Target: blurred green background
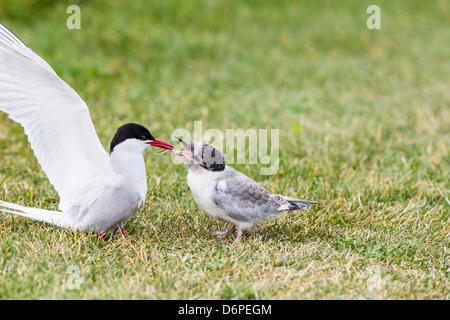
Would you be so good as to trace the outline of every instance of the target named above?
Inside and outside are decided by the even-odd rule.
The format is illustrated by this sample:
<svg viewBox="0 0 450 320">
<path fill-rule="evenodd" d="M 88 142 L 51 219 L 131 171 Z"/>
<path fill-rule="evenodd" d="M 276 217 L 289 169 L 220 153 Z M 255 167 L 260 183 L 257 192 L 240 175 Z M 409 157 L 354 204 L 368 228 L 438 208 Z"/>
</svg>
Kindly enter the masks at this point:
<svg viewBox="0 0 450 320">
<path fill-rule="evenodd" d="M 450 1 L 252 1 L 24 1 L 0 0 L 0 21 L 52 66 L 86 101 L 96 130 L 106 150 L 117 127 L 129 121 L 146 125 L 155 136 L 166 141 L 177 127 L 193 130 L 194 121 L 203 120 L 203 128 L 280 129 L 280 168 L 276 176 L 260 176 L 260 165 L 234 165 L 273 192 L 324 202 L 326 207 L 288 214 L 268 221 L 234 248 L 231 239 L 220 241 L 211 234 L 227 226 L 210 220 L 195 204 L 185 181 L 185 167 L 172 164 L 169 157 L 145 154 L 149 180 L 149 198 L 145 208 L 128 222 L 129 237 L 114 236 L 104 244 L 84 234 L 77 234 L 1 214 L 0 297 L 101 298 L 413 298 L 450 299 L 449 271 L 450 80 Z M 21 127 L 0 114 L 0 197 L 7 201 L 56 209 L 58 198 L 35 159 Z M 68 261 L 80 267 L 84 278 L 81 290 L 69 291 L 64 286 Z M 81 30 L 66 28 L 67 7 L 73 3 L 81 8 Z M 381 30 L 368 30 L 366 7 L 374 4 L 381 8 Z M 370 291 L 366 269 L 376 266 L 383 288 Z M 55 263 L 49 267 L 32 247 L 42 248 Z M 57 277 L 48 280 L 41 272 L 50 268 Z M 19 275 L 13 271 L 21 268 L 30 272 Z M 133 283 L 122 288 L 123 280 Z"/>
</svg>

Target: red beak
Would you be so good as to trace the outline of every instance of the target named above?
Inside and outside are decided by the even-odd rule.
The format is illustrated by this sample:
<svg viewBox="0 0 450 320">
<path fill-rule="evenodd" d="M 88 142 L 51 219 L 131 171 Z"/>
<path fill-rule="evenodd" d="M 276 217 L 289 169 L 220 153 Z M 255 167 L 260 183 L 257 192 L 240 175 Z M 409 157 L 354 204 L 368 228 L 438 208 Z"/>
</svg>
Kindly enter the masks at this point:
<svg viewBox="0 0 450 320">
<path fill-rule="evenodd" d="M 161 140 L 157 139 L 156 140 L 146 143 L 154 147 L 157 147 L 169 150 L 171 150 L 175 149 L 174 146 L 171 145 Z"/>
</svg>

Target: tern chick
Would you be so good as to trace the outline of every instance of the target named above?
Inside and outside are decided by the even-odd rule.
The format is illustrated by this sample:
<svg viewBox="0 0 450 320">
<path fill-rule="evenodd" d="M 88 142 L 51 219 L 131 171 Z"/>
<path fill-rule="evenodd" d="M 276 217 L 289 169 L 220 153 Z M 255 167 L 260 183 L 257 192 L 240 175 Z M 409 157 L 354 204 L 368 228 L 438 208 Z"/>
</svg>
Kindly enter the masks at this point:
<svg viewBox="0 0 450 320">
<path fill-rule="evenodd" d="M 242 235 L 242 231 L 250 229 L 259 224 L 286 211 L 303 210 L 314 204 L 322 205 L 317 202 L 296 199 L 272 193 L 248 177 L 225 164 L 225 158 L 221 152 L 209 144 L 199 142 L 187 143 L 178 138 L 188 151 L 182 151 L 175 149 L 171 150 L 183 157 L 188 167 L 187 183 L 199 207 L 214 219 L 224 221 L 232 225 L 227 231 L 216 233 L 219 238 L 225 237 L 236 227 L 238 232 L 235 241 L 239 241 Z"/>
</svg>

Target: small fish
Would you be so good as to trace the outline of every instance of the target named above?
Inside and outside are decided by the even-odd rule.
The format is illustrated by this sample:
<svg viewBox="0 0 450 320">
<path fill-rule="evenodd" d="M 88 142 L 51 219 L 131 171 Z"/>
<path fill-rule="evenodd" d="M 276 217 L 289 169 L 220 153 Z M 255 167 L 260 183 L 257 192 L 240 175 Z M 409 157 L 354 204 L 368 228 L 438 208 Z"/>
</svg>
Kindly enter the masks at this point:
<svg viewBox="0 0 450 320">
<path fill-rule="evenodd" d="M 167 149 L 163 150 L 159 152 L 153 153 L 156 155 L 162 154 L 166 152 L 170 151 L 172 150 L 168 150 Z"/>
</svg>

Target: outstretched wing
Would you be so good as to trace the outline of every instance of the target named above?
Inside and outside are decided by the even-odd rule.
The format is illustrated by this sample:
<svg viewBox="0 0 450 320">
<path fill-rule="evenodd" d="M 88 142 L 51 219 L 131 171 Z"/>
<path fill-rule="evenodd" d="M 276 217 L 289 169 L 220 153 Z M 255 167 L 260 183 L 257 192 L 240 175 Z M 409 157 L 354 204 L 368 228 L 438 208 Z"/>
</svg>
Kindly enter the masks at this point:
<svg viewBox="0 0 450 320">
<path fill-rule="evenodd" d="M 287 211 L 290 204 L 279 195 L 273 194 L 246 176 L 227 166 L 223 179 L 217 181 L 214 194 L 213 201 L 216 206 L 225 211 L 231 218 L 241 221 L 252 221 L 265 220 L 278 214 L 283 211 Z"/>
<path fill-rule="evenodd" d="M 109 156 L 102 146 L 94 128 L 87 106 L 74 90 L 56 74 L 50 66 L 4 26 L 0 24 L 0 110 L 8 113 L 10 118 L 22 125 L 39 163 L 60 196 L 60 207 L 63 211 L 76 201 L 72 196 L 79 193 L 88 178 L 100 168 L 108 168 Z"/>
</svg>

